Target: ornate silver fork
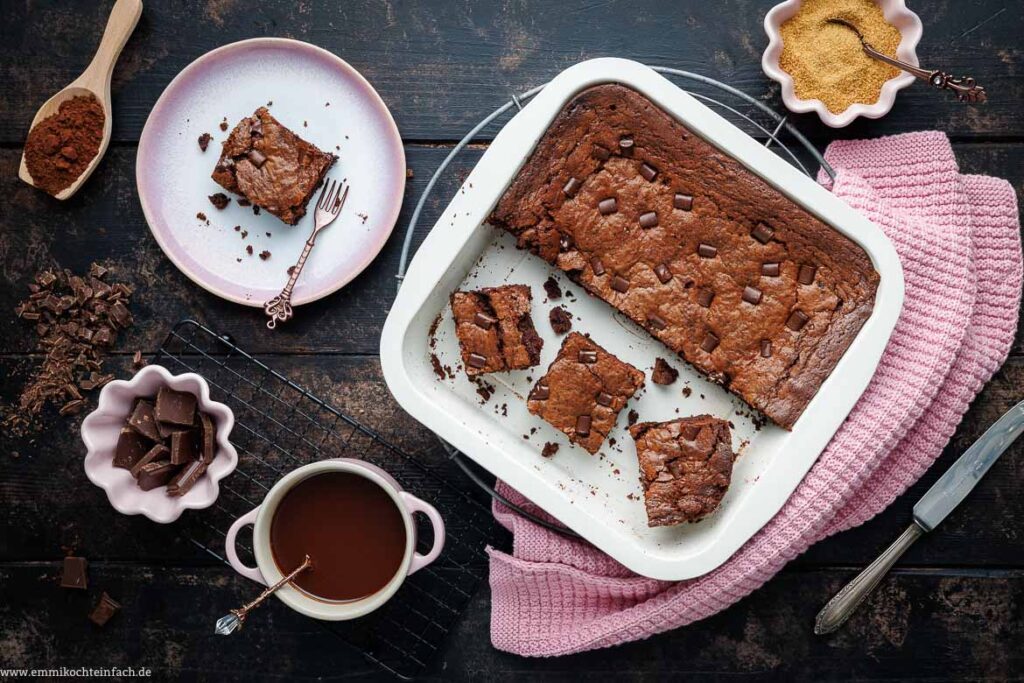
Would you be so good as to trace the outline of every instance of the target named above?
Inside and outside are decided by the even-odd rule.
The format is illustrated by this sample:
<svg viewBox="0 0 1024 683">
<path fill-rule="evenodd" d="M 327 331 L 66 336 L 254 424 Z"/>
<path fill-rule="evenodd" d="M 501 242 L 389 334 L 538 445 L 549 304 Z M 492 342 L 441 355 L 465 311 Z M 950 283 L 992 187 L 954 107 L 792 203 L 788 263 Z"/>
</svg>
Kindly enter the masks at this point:
<svg viewBox="0 0 1024 683">
<path fill-rule="evenodd" d="M 346 182 L 327 181 L 317 203 L 314 219 L 314 228 L 297 262 L 290 271 L 289 280 L 279 295 L 267 302 L 264 307 L 265 312 L 270 319 L 267 323 L 268 329 L 275 329 L 278 323 L 284 322 L 294 317 L 291 302 L 292 292 L 316 240 L 317 235 L 337 218 L 345 204 L 350 187 Z"/>
</svg>

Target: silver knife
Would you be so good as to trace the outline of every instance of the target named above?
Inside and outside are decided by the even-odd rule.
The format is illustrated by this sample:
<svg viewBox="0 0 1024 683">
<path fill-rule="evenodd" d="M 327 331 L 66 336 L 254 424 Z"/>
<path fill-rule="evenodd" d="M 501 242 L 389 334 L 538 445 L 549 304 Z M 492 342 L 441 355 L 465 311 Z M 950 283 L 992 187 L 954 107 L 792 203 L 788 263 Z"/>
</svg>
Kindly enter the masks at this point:
<svg viewBox="0 0 1024 683">
<path fill-rule="evenodd" d="M 814 630 L 819 635 L 835 631 L 849 618 L 876 587 L 895 563 L 913 543 L 925 533 L 934 529 L 960 504 L 1000 456 L 1024 431 L 1024 400 L 1005 413 L 946 471 L 913 508 L 913 522 L 903 534 L 872 563 L 833 597 L 817 615 Z"/>
</svg>

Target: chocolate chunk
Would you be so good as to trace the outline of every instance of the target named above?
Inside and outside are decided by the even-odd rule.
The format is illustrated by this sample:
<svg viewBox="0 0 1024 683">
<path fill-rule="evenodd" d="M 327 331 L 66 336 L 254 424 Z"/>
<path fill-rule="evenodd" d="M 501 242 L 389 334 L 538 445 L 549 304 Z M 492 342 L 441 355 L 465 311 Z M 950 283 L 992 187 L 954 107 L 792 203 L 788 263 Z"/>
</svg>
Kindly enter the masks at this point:
<svg viewBox="0 0 1024 683">
<path fill-rule="evenodd" d="M 779 276 L 780 272 L 780 264 L 776 262 L 768 262 L 762 264 L 761 272 L 763 276 L 774 277 Z"/>
<path fill-rule="evenodd" d="M 611 152 L 607 149 L 599 145 L 594 145 L 592 152 L 592 157 L 601 161 L 605 161 L 610 158 Z"/>
<path fill-rule="evenodd" d="M 619 275 L 615 275 L 611 281 L 611 288 L 617 292 L 624 293 L 629 290 L 629 280 Z"/>
<path fill-rule="evenodd" d="M 147 465 L 154 462 L 161 462 L 168 461 L 170 454 L 170 450 L 162 444 L 157 443 L 129 470 L 133 477 L 137 479 L 142 469 Z"/>
<path fill-rule="evenodd" d="M 767 358 L 771 357 L 772 353 L 772 342 L 769 340 L 762 340 L 760 344 L 760 353 L 762 357 Z"/>
<path fill-rule="evenodd" d="M 169 423 L 158 421 L 157 422 L 157 428 L 160 435 L 161 439 L 166 440 L 170 439 L 174 433 L 189 429 L 191 426 L 176 425 Z"/>
<path fill-rule="evenodd" d="M 213 136 L 208 133 L 204 132 L 199 136 L 197 141 L 200 148 L 202 152 L 206 151 L 211 140 Z"/>
<path fill-rule="evenodd" d="M 619 145 L 620 153 L 626 156 L 632 155 L 634 146 L 634 139 L 630 136 L 625 136 L 619 139 Z"/>
<path fill-rule="evenodd" d="M 656 178 L 658 171 L 653 167 L 646 163 L 642 163 L 640 169 L 640 173 L 644 179 L 648 181 L 652 181 Z"/>
<path fill-rule="evenodd" d="M 83 590 L 87 590 L 87 561 L 84 557 L 66 556 L 63 561 L 63 567 L 60 585 L 65 588 L 70 588 Z"/>
<path fill-rule="evenodd" d="M 225 193 L 216 193 L 207 197 L 209 200 L 218 210 L 222 210 L 227 207 L 231 200 Z"/>
<path fill-rule="evenodd" d="M 602 261 L 596 256 L 591 259 L 591 266 L 595 276 L 599 276 L 604 275 L 605 271 Z"/>
<path fill-rule="evenodd" d="M 710 332 L 707 332 L 701 344 L 701 349 L 709 353 L 713 351 L 719 344 L 719 340 L 717 336 Z"/>
<path fill-rule="evenodd" d="M 652 211 L 653 212 L 646 212 L 639 217 L 639 223 L 642 228 L 649 229 L 658 226 L 659 222 L 657 213 Z"/>
<path fill-rule="evenodd" d="M 201 459 L 208 464 L 213 461 L 216 454 L 216 426 L 212 417 L 205 413 L 200 413 L 200 428 L 202 449 L 201 452 Z"/>
<path fill-rule="evenodd" d="M 662 385 L 669 385 L 675 382 L 678 378 L 679 372 L 665 361 L 662 357 L 656 358 L 654 369 L 652 372 L 652 381 L 657 384 Z"/>
<path fill-rule="evenodd" d="M 112 466 L 130 470 L 150 449 L 150 442 L 144 437 L 133 429 L 126 426 L 121 429 L 115 449 Z"/>
<path fill-rule="evenodd" d="M 208 463 L 201 459 L 190 462 L 177 473 L 168 485 L 167 494 L 172 497 L 179 497 L 184 495 L 190 491 L 205 473 L 208 467 Z"/>
<path fill-rule="evenodd" d="M 811 285 L 814 281 L 816 274 L 816 267 L 806 264 L 801 264 L 798 274 L 798 282 L 802 285 Z"/>
<path fill-rule="evenodd" d="M 196 398 L 193 394 L 174 390 L 164 385 L 158 392 L 155 409 L 155 416 L 158 421 L 175 425 L 191 426 L 195 420 L 196 404 Z"/>
<path fill-rule="evenodd" d="M 102 594 L 99 602 L 89 615 L 88 619 L 98 626 L 104 626 L 119 610 L 121 605 L 113 599 L 104 591 Z"/>
<path fill-rule="evenodd" d="M 802 329 L 809 320 L 809 318 L 806 314 L 799 310 L 794 310 L 786 321 L 786 326 L 793 331 L 798 331 Z"/>
<path fill-rule="evenodd" d="M 547 295 L 550 300 L 559 300 L 562 296 L 562 291 L 557 281 L 553 277 L 549 276 L 543 284 L 543 286 Z"/>
<path fill-rule="evenodd" d="M 612 406 L 614 399 L 612 395 L 606 392 L 602 391 L 596 396 L 595 401 L 600 405 L 606 407 Z"/>
<path fill-rule="evenodd" d="M 697 293 L 697 303 L 704 308 L 709 308 L 714 298 L 714 292 L 708 288 L 700 288 Z"/>
<path fill-rule="evenodd" d="M 676 193 L 674 197 L 674 208 L 686 211 L 692 210 L 693 202 L 693 198 L 692 196 L 680 193 Z"/>
<path fill-rule="evenodd" d="M 264 164 L 266 162 L 267 158 L 263 153 L 255 149 L 253 149 L 248 152 L 247 156 L 250 162 L 257 168 L 261 168 Z"/>
<path fill-rule="evenodd" d="M 654 271 L 659 280 L 662 284 L 666 284 L 672 280 L 672 274 L 669 268 L 664 264 L 659 264 L 654 269 Z"/>
<path fill-rule="evenodd" d="M 571 177 L 566 183 L 563 188 L 563 192 L 566 196 L 571 197 L 575 196 L 578 192 L 582 184 L 581 181 L 574 177 Z"/>
<path fill-rule="evenodd" d="M 771 240 L 774 233 L 774 229 L 763 223 L 758 223 L 752 231 L 751 236 L 759 242 L 763 244 L 767 244 Z"/>
<path fill-rule="evenodd" d="M 473 321 L 475 325 L 483 329 L 490 330 L 497 321 L 497 319 L 491 316 L 478 312 L 474 317 Z"/>
<path fill-rule="evenodd" d="M 487 365 L 487 361 L 486 357 L 480 354 L 476 353 L 471 353 L 469 356 L 467 361 L 470 366 L 476 368 L 481 368 Z"/>
<path fill-rule="evenodd" d="M 592 364 L 597 362 L 597 352 L 593 350 L 582 349 L 578 351 L 578 362 L 585 364 Z"/>
<path fill-rule="evenodd" d="M 166 485 L 173 477 L 180 467 L 167 461 L 162 462 L 152 462 L 142 467 L 137 478 L 138 487 L 144 491 L 148 491 L 158 487 Z"/>
<path fill-rule="evenodd" d="M 588 415 L 581 415 L 577 417 L 575 428 L 576 435 L 579 436 L 585 437 L 590 434 L 591 426 L 591 417 Z"/>
<path fill-rule="evenodd" d="M 195 430 L 188 430 L 175 433 L 171 435 L 170 454 L 170 463 L 177 465 L 182 465 L 200 459 L 200 441 L 199 436 Z"/>
<path fill-rule="evenodd" d="M 136 404 L 132 414 L 128 421 L 128 425 L 140 434 L 153 441 L 159 441 L 161 437 L 158 430 L 154 414 L 154 406 L 152 402 L 148 400 L 140 400 Z"/>
<path fill-rule="evenodd" d="M 550 442 L 546 442 L 542 448 L 541 455 L 546 458 L 549 458 L 555 455 L 559 449 L 559 445 L 555 443 Z"/>
<path fill-rule="evenodd" d="M 699 256 L 703 258 L 715 258 L 717 255 L 717 248 L 711 245 L 704 243 L 700 243 L 697 251 Z"/>
<path fill-rule="evenodd" d="M 600 201 L 598 205 L 599 212 L 603 215 L 608 215 L 617 212 L 617 199 L 613 197 Z"/>
<path fill-rule="evenodd" d="M 667 322 L 656 313 L 652 313 L 647 316 L 647 323 L 652 327 L 659 330 L 664 330 L 667 326 Z"/>
<path fill-rule="evenodd" d="M 743 291 L 742 296 L 743 301 L 755 305 L 760 303 L 762 296 L 762 292 L 757 288 L 750 286 L 746 286 Z"/>
<path fill-rule="evenodd" d="M 558 306 L 551 309 L 549 313 L 549 321 L 552 328 L 557 335 L 565 334 L 572 329 L 572 322 L 570 316 L 564 308 Z"/>
<path fill-rule="evenodd" d="M 550 394 L 550 389 L 548 385 L 540 383 L 537 383 L 529 395 L 529 400 L 545 400 L 549 398 Z"/>
</svg>

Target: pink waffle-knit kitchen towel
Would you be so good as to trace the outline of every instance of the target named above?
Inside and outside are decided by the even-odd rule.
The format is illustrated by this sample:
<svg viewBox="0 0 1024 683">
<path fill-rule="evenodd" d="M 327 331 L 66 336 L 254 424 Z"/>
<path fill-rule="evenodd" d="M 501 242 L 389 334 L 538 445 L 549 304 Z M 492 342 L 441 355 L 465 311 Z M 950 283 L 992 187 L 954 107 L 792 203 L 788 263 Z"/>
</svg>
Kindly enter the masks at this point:
<svg viewBox="0 0 1024 683">
<path fill-rule="evenodd" d="M 1016 329 L 1023 273 L 1016 195 L 1005 180 L 961 174 L 945 134 L 925 132 L 872 140 L 835 142 L 825 156 L 838 173 L 831 190 L 879 226 L 893 242 L 904 267 L 906 294 L 902 314 L 870 385 L 822 455 L 779 513 L 723 566 L 697 579 L 673 583 L 639 577 L 591 546 L 544 529 L 496 503 L 495 516 L 515 534 L 512 555 L 489 549 L 492 596 L 492 642 L 500 650 L 531 656 L 555 656 L 624 643 L 692 623 L 723 610 L 763 585 L 788 562 L 821 538 L 863 523 L 885 508 L 930 466 L 953 434 L 970 402 L 1006 358 Z M 516 492 L 501 484 L 502 492 L 531 511 L 541 512 Z"/>
</svg>

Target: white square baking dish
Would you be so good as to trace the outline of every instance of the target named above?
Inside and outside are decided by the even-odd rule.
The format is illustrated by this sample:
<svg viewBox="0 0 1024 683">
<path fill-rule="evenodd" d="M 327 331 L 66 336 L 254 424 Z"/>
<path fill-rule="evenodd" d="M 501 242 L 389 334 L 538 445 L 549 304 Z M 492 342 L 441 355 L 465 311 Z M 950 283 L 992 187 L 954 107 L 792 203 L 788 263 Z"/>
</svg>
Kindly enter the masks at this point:
<svg viewBox="0 0 1024 683">
<path fill-rule="evenodd" d="M 380 347 L 386 383 L 400 404 L 415 418 L 631 570 L 663 581 L 697 577 L 721 565 L 781 508 L 855 404 L 871 378 L 901 311 L 904 288 L 902 269 L 893 246 L 876 226 L 704 105 L 649 68 L 628 60 L 605 58 L 583 62 L 562 72 L 501 130 L 418 250 L 385 324 Z M 866 250 L 881 278 L 872 315 L 790 433 L 771 424 L 758 429 L 741 401 L 707 380 L 610 306 L 588 295 L 541 259 L 516 248 L 514 240 L 486 223 L 488 215 L 555 116 L 571 98 L 587 87 L 610 82 L 623 84 L 645 95 L 688 127 Z M 525 396 L 553 359 L 561 342 L 548 326 L 543 282 L 552 275 L 575 296 L 566 304 L 574 318 L 574 330 L 584 332 L 615 355 L 641 369 L 650 370 L 657 355 L 668 359 L 681 373 L 679 381 L 667 388 L 651 384 L 628 404 L 604 448 L 595 457 L 569 443 L 561 433 L 526 410 Z M 648 422 L 706 413 L 733 421 L 733 446 L 738 452 L 732 484 L 718 511 L 699 523 L 649 529 L 633 442 L 625 427 L 630 408 Z M 494 392 L 486 402 L 463 373 L 448 300 L 453 290 L 519 282 L 532 287 L 534 321 L 545 343 L 538 368 L 483 376 Z M 555 457 L 543 458 L 539 452 L 546 441 L 561 445 Z M 432 357 L 454 372 L 442 380 L 435 374 Z"/>
</svg>

